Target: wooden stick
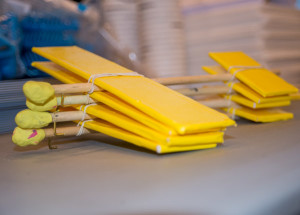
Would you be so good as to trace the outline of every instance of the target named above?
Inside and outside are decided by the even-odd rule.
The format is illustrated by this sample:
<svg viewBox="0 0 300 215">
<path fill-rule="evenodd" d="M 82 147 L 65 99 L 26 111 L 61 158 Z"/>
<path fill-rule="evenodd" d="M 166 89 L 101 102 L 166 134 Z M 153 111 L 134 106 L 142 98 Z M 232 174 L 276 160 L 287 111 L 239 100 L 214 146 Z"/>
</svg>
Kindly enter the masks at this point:
<svg viewBox="0 0 300 215">
<path fill-rule="evenodd" d="M 213 82 L 228 81 L 232 78 L 232 74 L 224 74 L 220 75 L 210 75 L 188 76 L 177 77 L 165 78 L 161 78 L 151 79 L 161 84 L 166 85 L 174 85 L 187 84 L 204 83 Z M 66 84 L 52 85 L 56 94 L 67 93 L 83 93 L 88 92 L 91 90 L 92 84 L 90 83 L 78 83 L 74 84 Z M 104 90 L 96 86 L 94 92 L 98 91 L 102 91 Z"/>
<path fill-rule="evenodd" d="M 13 133 L 13 137 L 12 139 L 15 144 L 19 146 L 37 145 L 38 143 L 42 142 L 45 138 L 49 138 L 57 136 L 74 136 L 78 134 L 81 128 L 80 126 L 71 126 L 69 127 L 64 127 L 53 129 L 55 128 L 37 129 L 25 129 L 17 127 L 15 129 Z M 96 133 L 95 131 L 84 128 L 83 127 L 79 135 L 83 135 L 92 133 Z M 35 138 L 35 136 L 39 136 L 40 133 L 40 136 L 43 132 L 45 134 L 39 137 L 40 138 Z M 54 148 L 54 147 L 50 145 L 50 142 L 48 142 L 49 148 Z"/>
<path fill-rule="evenodd" d="M 204 95 L 221 94 L 226 94 L 230 91 L 230 87 L 222 85 L 218 86 L 207 86 L 196 88 L 188 88 L 176 89 L 174 90 L 184 95 L 189 96 Z"/>
<path fill-rule="evenodd" d="M 64 105 L 70 105 L 83 104 L 85 105 L 95 103 L 99 102 L 95 100 L 94 100 L 87 95 L 69 95 L 67 96 L 62 96 L 64 97 L 58 96 L 56 97 L 57 101 L 57 105 L 59 106 Z"/>
<path fill-rule="evenodd" d="M 16 124 L 21 128 L 28 129 L 42 128 L 47 126 L 51 123 L 58 122 L 63 122 L 74 121 L 79 120 L 79 121 L 92 119 L 97 118 L 91 115 L 87 114 L 86 113 L 85 115 L 83 111 L 66 111 L 50 113 L 48 112 L 43 112 L 35 111 L 28 109 L 20 111 L 16 116 L 15 119 Z"/>
<path fill-rule="evenodd" d="M 49 101 L 45 103 L 42 105 L 37 105 L 33 102 L 31 102 L 30 98 L 27 98 L 26 103 L 27 107 L 32 110 L 35 111 L 50 111 L 57 107 L 58 106 L 77 105 L 85 105 L 98 103 L 99 102 L 89 97 L 89 95 L 69 95 L 67 96 L 57 96 Z"/>
<path fill-rule="evenodd" d="M 208 100 L 210 101 L 202 100 L 198 100 L 200 103 L 212 108 L 219 108 L 219 106 L 225 107 L 224 104 L 226 103 L 221 103 L 223 105 L 220 105 L 220 100 L 221 99 L 216 99 L 214 100 Z M 73 96 L 67 96 L 68 100 L 66 100 L 71 102 L 65 102 L 64 105 L 86 105 L 86 96 L 82 96 L 82 100 L 78 99 L 77 98 L 76 102 L 73 100 L 72 99 Z M 74 120 L 77 120 L 79 116 L 75 115 L 71 115 L 70 118 L 71 119 L 75 118 Z M 60 106 L 61 106 L 60 98 L 58 96 L 58 101 L 59 101 L 57 105 Z M 97 100 L 96 103 L 93 99 L 94 103 L 87 103 L 90 104 L 97 104 Z M 57 112 L 57 115 L 59 115 L 59 113 L 63 115 L 63 112 Z M 60 119 L 56 117 L 56 120 L 60 120 Z M 31 109 L 35 111 L 36 110 L 30 107 Z M 226 100 L 228 104 L 228 100 L 224 99 L 222 100 Z M 218 105 L 215 104 L 216 101 Z M 66 118 L 67 118 L 67 116 L 63 116 Z M 212 93 L 210 94 L 214 94 L 216 93 Z M 48 111 L 50 110 L 46 110 L 44 111 Z M 63 121 L 67 121 L 65 120 L 63 119 Z M 220 92 L 222 90 L 221 88 Z M 194 95 L 196 95 L 195 93 Z M 197 95 L 199 95 L 198 93 Z"/>
<path fill-rule="evenodd" d="M 96 117 L 86 114 L 85 113 L 85 116 L 83 111 L 65 111 L 61 112 L 58 112 L 50 113 L 52 117 L 52 122 L 66 122 L 71 121 L 82 120 L 83 115 L 84 117 L 84 120 L 94 119 Z"/>
<path fill-rule="evenodd" d="M 212 94 L 222 94 L 227 93 L 231 89 L 227 86 L 222 85 L 218 86 L 207 86 L 196 88 L 187 88 L 175 89 L 175 92 L 176 91 L 187 96 L 201 95 Z M 88 83 L 80 83 L 78 84 L 66 84 L 52 85 L 56 94 L 79 93 L 85 93 L 89 91 L 92 84 Z M 82 96 L 78 96 L 78 99 L 81 100 L 87 99 L 86 95 Z M 68 99 L 72 99 L 76 98 L 66 96 L 65 98 L 65 102 L 69 103 Z M 104 91 L 98 87 L 97 86 L 97 91 Z M 96 92 L 96 87 L 95 90 Z"/>
<path fill-rule="evenodd" d="M 46 139 L 48 137 L 53 137 L 57 136 L 58 133 L 60 137 L 61 136 L 73 136 L 77 135 L 80 129 L 80 126 L 69 126 L 71 127 L 66 127 L 56 128 L 56 133 L 55 135 L 55 130 L 52 128 L 48 128 L 44 129 Z M 88 130 L 90 129 L 83 128 L 82 134 L 85 134 L 96 133 L 92 130 Z"/>
<path fill-rule="evenodd" d="M 159 78 L 151 79 L 161 84 L 166 85 L 174 85 L 191 84 L 204 83 L 215 82 L 230 81 L 232 78 L 232 74 L 228 73 L 224 74 L 208 75 L 189 76 L 175 77 Z M 271 71 L 275 74 L 280 74 L 279 70 L 273 70 Z"/>
<path fill-rule="evenodd" d="M 56 94 L 60 94 L 65 93 L 65 94 L 70 93 L 82 93 L 89 92 L 91 90 L 92 84 L 90 83 L 78 83 L 74 84 L 66 84 L 52 85 L 53 88 Z M 94 91 L 102 91 L 104 90 L 95 85 L 94 87 Z"/>
<path fill-rule="evenodd" d="M 228 107 L 235 102 L 225 99 L 221 98 L 219 99 L 203 100 L 195 100 L 202 104 L 211 108 L 224 108 Z"/>
<path fill-rule="evenodd" d="M 221 74 L 219 75 L 207 75 L 191 76 L 173 77 L 166 78 L 162 78 L 152 79 L 155 81 L 159 82 L 160 84 L 167 85 L 171 85 L 190 84 L 202 83 L 215 82 L 227 81 L 231 80 L 232 76 L 231 74 Z"/>
</svg>

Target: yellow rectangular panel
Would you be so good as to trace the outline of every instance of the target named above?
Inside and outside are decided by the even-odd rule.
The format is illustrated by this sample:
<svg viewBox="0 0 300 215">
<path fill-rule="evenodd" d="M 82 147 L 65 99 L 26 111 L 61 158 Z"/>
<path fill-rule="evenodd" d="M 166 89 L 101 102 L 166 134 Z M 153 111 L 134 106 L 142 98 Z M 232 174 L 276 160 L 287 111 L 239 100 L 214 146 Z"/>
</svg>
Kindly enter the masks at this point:
<svg viewBox="0 0 300 215">
<path fill-rule="evenodd" d="M 259 94 L 246 85 L 242 83 L 230 83 L 230 81 L 227 85 L 233 89 L 235 91 L 241 94 L 247 98 L 255 102 L 256 103 L 262 103 L 275 102 L 282 101 L 291 100 L 291 97 L 288 95 L 277 96 L 269 97 L 264 97 Z M 218 68 L 221 66 L 204 66 L 203 69 L 205 71 L 208 73 L 213 75 L 218 74 L 224 74 L 226 71 L 222 68 L 223 69 Z"/>
<path fill-rule="evenodd" d="M 261 103 L 259 104 L 252 101 L 243 96 L 239 95 L 227 95 L 223 96 L 227 99 L 228 99 L 237 103 L 253 109 L 271 108 L 276 107 L 288 106 L 292 103 L 289 100 L 283 101 L 270 102 L 266 103 Z"/>
<path fill-rule="evenodd" d="M 293 118 L 293 114 L 279 109 L 264 109 L 256 110 L 244 107 L 241 107 L 237 108 L 228 108 L 230 109 L 225 108 L 224 110 L 230 113 L 255 122 L 261 122 L 263 123 L 272 122 L 284 120 L 288 120 Z"/>
<path fill-rule="evenodd" d="M 96 79 L 95 84 L 117 96 L 121 99 L 129 103 L 138 109 L 161 122 L 165 123 L 176 130 L 179 134 L 192 133 L 196 133 L 200 130 L 224 127 L 234 125 L 234 121 L 230 119 L 225 115 L 220 113 L 176 92 L 145 77 L 105 77 Z M 87 80 L 93 75 L 107 73 L 130 73 L 131 71 L 92 53 L 75 46 L 71 47 L 55 47 L 33 48 L 34 52 L 52 61 Z"/>
<path fill-rule="evenodd" d="M 133 134 L 127 131 L 117 127 L 107 122 L 97 119 L 98 120 L 89 121 L 84 124 L 84 127 L 91 129 L 118 139 L 119 139 L 132 143 L 137 146 L 145 148 L 155 152 L 159 154 L 176 152 L 185 151 L 198 150 L 203 149 L 214 148 L 218 145 L 216 144 L 197 145 L 187 146 L 176 146 L 172 147 L 172 146 L 161 145 L 155 142 L 141 137 Z"/>
<path fill-rule="evenodd" d="M 232 88 L 232 89 L 239 93 L 248 98 L 256 103 L 260 104 L 277 102 L 286 101 L 290 101 L 291 99 L 292 98 L 288 95 L 278 96 L 267 97 L 263 97 L 250 88 L 245 85 L 246 84 L 240 83 L 235 83 L 231 86 Z M 229 85 L 230 87 L 230 84 Z"/>
<path fill-rule="evenodd" d="M 298 92 L 298 89 L 270 71 L 264 68 L 260 69 L 246 69 L 242 71 L 236 73 L 235 77 L 244 83 L 262 96 L 264 97 L 277 96 L 285 95 Z M 231 67 L 260 67 L 261 65 L 253 59 L 248 56 L 242 52 L 212 52 L 208 55 L 221 65 L 228 71 Z M 230 70 L 231 74 L 235 74 L 235 72 L 240 68 L 234 68 Z"/>
<path fill-rule="evenodd" d="M 186 135 L 177 135 L 171 136 L 165 135 L 146 126 L 137 121 L 130 118 L 117 111 L 110 108 L 105 105 L 97 104 L 99 105 L 88 106 L 86 110 L 87 113 L 96 117 L 104 120 L 114 125 L 130 132 L 137 135 L 147 139 L 152 140 L 162 145 L 175 146 L 181 146 L 196 145 L 212 143 L 223 143 L 223 132 L 209 132 L 196 134 Z M 76 106 L 73 106 L 77 109 L 80 109 L 80 104 Z M 81 111 L 82 109 L 86 106 L 82 106 Z"/>
</svg>

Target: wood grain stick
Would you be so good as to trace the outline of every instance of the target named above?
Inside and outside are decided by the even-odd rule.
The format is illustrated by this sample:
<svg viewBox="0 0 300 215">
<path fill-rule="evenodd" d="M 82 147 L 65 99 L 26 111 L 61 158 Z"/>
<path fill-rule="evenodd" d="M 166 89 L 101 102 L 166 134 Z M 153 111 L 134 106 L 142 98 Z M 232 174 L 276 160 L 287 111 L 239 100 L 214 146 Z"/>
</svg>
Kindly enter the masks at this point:
<svg viewBox="0 0 300 215">
<path fill-rule="evenodd" d="M 78 134 L 80 131 L 80 135 L 83 135 L 92 133 L 96 133 L 96 132 L 85 128 L 80 126 L 72 126 L 68 127 L 64 127 L 53 129 L 55 128 L 37 129 L 25 129 L 18 127 L 16 127 L 13 133 L 12 141 L 17 145 L 22 147 L 30 145 L 36 145 L 43 141 L 45 138 L 49 138 L 57 136 L 57 135 L 62 136 L 74 136 Z M 50 143 L 47 144 L 49 144 L 49 148 L 51 147 Z"/>
<path fill-rule="evenodd" d="M 224 108 L 228 107 L 233 103 L 235 103 L 231 101 L 226 99 L 221 98 L 219 99 L 203 100 L 195 100 L 202 104 L 207 106 L 211 108 Z"/>
<path fill-rule="evenodd" d="M 85 104 L 90 104 L 98 102 L 89 97 L 89 95 L 69 95 L 67 96 L 62 96 L 64 97 L 58 96 L 56 97 L 57 101 L 57 105 L 59 106 L 64 105 L 68 105 Z"/>
<path fill-rule="evenodd" d="M 62 112 L 58 112 L 50 113 L 52 118 L 52 122 L 66 122 L 71 121 L 82 120 L 82 118 L 83 116 L 85 121 L 86 120 L 96 118 L 90 115 L 86 114 L 85 115 L 83 111 L 64 111 Z"/>
<path fill-rule="evenodd" d="M 229 74 L 223 74 L 221 75 L 210 75 L 188 76 L 176 77 L 164 78 L 160 78 L 152 79 L 155 81 L 161 84 L 166 85 L 173 85 L 186 84 L 205 83 L 212 82 L 229 81 L 233 75 Z M 52 85 L 56 94 L 67 93 L 84 93 L 90 91 L 92 84 L 90 83 L 77 83 L 75 84 L 66 84 Z M 96 86 L 94 91 L 102 91 L 104 90 L 100 88 Z"/>
<path fill-rule="evenodd" d="M 59 134 L 61 135 L 59 136 L 73 136 L 77 135 L 80 129 L 80 126 L 69 126 L 71 127 L 66 127 L 56 128 L 56 133 Z M 56 137 L 55 132 L 53 128 L 47 128 L 45 129 L 44 130 L 46 139 L 48 137 Z M 86 134 L 95 133 L 94 131 L 84 128 L 83 129 L 83 133 L 81 134 Z"/>
<path fill-rule="evenodd" d="M 226 94 L 230 91 L 230 87 L 223 85 L 219 85 L 221 86 L 207 86 L 196 88 L 188 88 L 176 89 L 174 90 L 184 95 L 188 96 L 205 95 L 222 94 Z"/>
<path fill-rule="evenodd" d="M 92 84 L 90 83 L 76 83 L 74 84 L 66 84 L 52 85 L 56 94 L 60 94 L 65 93 L 63 94 L 72 93 L 82 93 L 89 92 L 91 90 Z M 95 85 L 94 87 L 94 91 L 102 91 L 104 90 Z"/>
<path fill-rule="evenodd" d="M 35 111 L 28 109 L 26 109 L 21 111 L 16 115 L 15 120 L 16 124 L 20 127 L 24 129 L 28 129 L 41 128 L 48 126 L 50 123 L 57 122 L 64 122 L 75 121 L 79 120 L 80 121 L 85 120 L 94 119 L 95 117 L 88 114 L 84 114 L 84 112 L 82 111 L 68 111 L 70 110 L 64 111 L 51 113 L 47 112 L 43 112 Z"/>
<path fill-rule="evenodd" d="M 214 94 L 223 94 L 228 92 L 230 88 L 226 86 L 222 85 L 218 86 L 207 86 L 196 88 L 187 88 L 175 89 L 175 91 L 176 91 L 187 96 L 199 95 Z M 56 94 L 75 93 L 85 93 L 89 91 L 91 86 L 91 84 L 87 83 L 81 83 L 79 84 L 66 84 L 52 85 L 54 89 Z M 99 88 L 97 88 L 97 91 L 103 91 Z M 80 99 L 84 100 L 83 96 L 82 98 L 78 98 Z"/>
<path fill-rule="evenodd" d="M 157 78 L 152 80 L 159 82 L 160 84 L 167 85 L 171 85 L 190 84 L 203 83 L 216 82 L 227 81 L 231 80 L 232 76 L 231 74 L 222 74 L 218 75 L 208 75 L 190 76 L 175 77 L 163 78 Z"/>
</svg>

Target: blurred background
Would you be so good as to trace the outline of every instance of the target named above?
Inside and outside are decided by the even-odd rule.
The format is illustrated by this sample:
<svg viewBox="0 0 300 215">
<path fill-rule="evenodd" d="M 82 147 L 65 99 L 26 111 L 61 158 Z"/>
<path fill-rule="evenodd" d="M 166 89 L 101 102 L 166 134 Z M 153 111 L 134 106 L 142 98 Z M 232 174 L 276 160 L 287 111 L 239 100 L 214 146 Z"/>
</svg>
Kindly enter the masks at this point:
<svg viewBox="0 0 300 215">
<path fill-rule="evenodd" d="M 31 62 L 46 60 L 30 52 L 32 47 L 53 46 L 65 46 L 76 45 L 95 53 L 152 78 L 159 77 L 167 77 L 205 74 L 200 67 L 215 64 L 208 56 L 209 51 L 243 51 L 269 69 L 280 70 L 282 77 L 293 84 L 300 84 L 300 1 L 292 0 L 168 0 L 87 0 L 83 1 L 61 0 L 0 0 L 0 116 L 3 120 L 0 124 L 0 133 L 11 131 L 15 126 L 13 119 L 16 113 L 24 108 L 25 100 L 22 91 L 22 85 L 29 79 L 55 81 L 43 73 L 31 67 Z"/>
</svg>

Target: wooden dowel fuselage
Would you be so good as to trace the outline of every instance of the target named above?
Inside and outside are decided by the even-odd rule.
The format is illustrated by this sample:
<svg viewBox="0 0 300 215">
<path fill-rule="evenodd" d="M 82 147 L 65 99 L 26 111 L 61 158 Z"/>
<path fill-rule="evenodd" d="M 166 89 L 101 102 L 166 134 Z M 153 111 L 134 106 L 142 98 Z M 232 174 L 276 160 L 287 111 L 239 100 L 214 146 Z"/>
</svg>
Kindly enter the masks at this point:
<svg viewBox="0 0 300 215">
<path fill-rule="evenodd" d="M 44 129 L 46 139 L 48 137 L 54 137 L 58 135 L 55 135 L 57 134 L 59 134 L 59 136 L 73 136 L 77 135 L 80 129 L 80 126 L 69 126 L 71 127 L 66 127 L 56 128 L 56 134 L 55 134 L 55 132 L 53 128 L 48 128 Z M 82 135 L 86 134 L 95 133 L 95 131 L 84 128 L 83 127 Z"/>
<path fill-rule="evenodd" d="M 175 92 L 176 91 L 187 96 L 204 95 L 209 94 L 226 94 L 231 89 L 227 86 L 221 85 L 219 86 L 207 86 L 195 88 L 187 88 L 175 89 Z M 75 93 L 86 93 L 90 88 L 91 84 L 86 83 L 83 83 L 79 84 L 74 84 L 76 86 L 73 86 L 73 84 L 69 84 L 52 85 L 54 88 L 56 94 Z M 78 104 L 76 100 L 83 101 L 88 101 L 88 95 L 77 95 L 76 97 L 74 96 L 66 96 L 65 95 L 64 104 Z M 60 106 L 61 102 L 60 96 L 57 96 L 58 102 Z M 93 103 L 94 99 L 90 99 L 89 103 Z M 72 89 L 77 89 L 73 91 L 72 90 Z M 79 103 L 82 104 L 87 104 L 85 103 Z M 69 99 L 73 100 L 75 101 L 69 101 L 71 100 Z"/>
<path fill-rule="evenodd" d="M 83 115 L 85 120 L 96 118 L 92 116 L 87 114 L 85 114 L 85 116 L 83 111 L 63 111 L 61 112 L 57 112 L 51 113 L 52 118 L 53 122 L 64 122 L 71 121 L 82 120 Z"/>
<path fill-rule="evenodd" d="M 222 74 L 218 75 L 208 75 L 190 76 L 175 77 L 161 78 L 157 78 L 152 80 L 156 81 L 161 84 L 166 85 L 171 85 L 190 84 L 203 83 L 216 82 L 227 81 L 231 80 L 232 76 L 231 74 Z"/>
<path fill-rule="evenodd" d="M 89 92 L 91 90 L 92 84 L 90 83 L 77 83 L 73 84 L 66 84 L 52 85 L 56 94 L 69 93 L 82 93 Z M 95 85 L 94 87 L 94 91 L 102 91 L 104 90 Z"/>
<path fill-rule="evenodd" d="M 207 86 L 196 88 L 186 88 L 178 89 L 174 90 L 184 95 L 189 96 L 205 95 L 220 94 L 226 94 L 230 91 L 230 87 L 223 85 L 219 85 L 221 86 Z"/>
<path fill-rule="evenodd" d="M 235 102 L 233 102 L 229 100 L 222 98 L 218 99 L 204 100 L 195 100 L 202 104 L 211 108 L 225 108 L 230 106 L 230 105 Z"/>
<path fill-rule="evenodd" d="M 229 74 L 224 74 L 220 75 L 207 75 L 191 76 L 173 77 L 165 78 L 161 78 L 151 79 L 161 84 L 166 85 L 175 85 L 186 84 L 205 83 L 214 82 L 229 81 L 233 75 Z M 52 85 L 56 94 L 69 93 L 83 93 L 88 92 L 91 90 L 92 84 L 90 83 L 78 83 L 74 84 L 66 84 Z M 94 91 L 103 91 L 103 89 L 102 89 L 97 86 L 95 86 Z"/>
<path fill-rule="evenodd" d="M 70 105 L 83 104 L 85 105 L 90 104 L 98 102 L 89 97 L 89 95 L 69 95 L 67 96 L 62 96 L 64 97 L 58 96 L 56 97 L 57 101 L 57 105 L 59 106 L 64 105 Z"/>
</svg>

